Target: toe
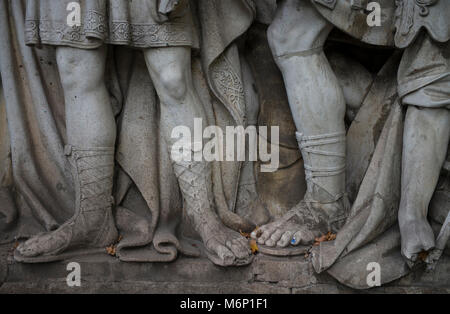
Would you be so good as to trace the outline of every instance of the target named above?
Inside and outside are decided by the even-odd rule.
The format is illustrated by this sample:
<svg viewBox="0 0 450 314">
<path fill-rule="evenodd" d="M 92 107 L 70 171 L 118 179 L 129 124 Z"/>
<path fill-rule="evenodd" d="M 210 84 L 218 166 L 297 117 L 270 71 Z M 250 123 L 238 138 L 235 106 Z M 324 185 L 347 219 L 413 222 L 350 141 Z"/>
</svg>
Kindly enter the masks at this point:
<svg viewBox="0 0 450 314">
<path fill-rule="evenodd" d="M 271 235 L 270 239 L 274 241 L 275 243 L 279 241 L 284 233 L 282 230 L 277 230 Z"/>
<path fill-rule="evenodd" d="M 25 242 L 25 243 L 20 244 L 16 249 L 21 255 L 29 257 L 34 255 L 33 254 L 32 250 L 31 250 L 29 245 Z"/>
<path fill-rule="evenodd" d="M 17 251 L 22 255 L 28 257 L 34 257 L 40 254 L 40 250 L 39 249 L 42 245 L 41 236 L 37 236 L 28 240 L 21 244 L 17 247 Z"/>
<path fill-rule="evenodd" d="M 251 251 L 248 244 L 248 240 L 246 239 L 239 239 L 234 241 L 247 253 L 245 254 L 251 255 Z"/>
<path fill-rule="evenodd" d="M 217 241 L 218 240 L 212 239 L 214 240 L 209 241 L 208 246 L 209 250 L 215 252 L 224 265 L 222 266 L 228 266 L 233 265 L 235 258 L 235 257 L 231 250 Z"/>
<path fill-rule="evenodd" d="M 223 262 L 223 265 L 226 266 L 230 266 L 234 264 L 235 257 L 233 253 L 230 250 L 223 246 L 220 246 L 217 251 L 217 253 L 219 257 Z"/>
<path fill-rule="evenodd" d="M 280 239 L 283 234 L 284 233 L 280 230 L 276 230 L 271 234 L 269 239 L 265 241 L 265 245 L 271 247 L 275 246 Z"/>
<path fill-rule="evenodd" d="M 247 248 L 242 247 L 242 245 L 238 242 L 234 241 L 230 244 L 229 248 L 234 254 L 238 259 L 243 259 L 248 257 L 249 255 L 247 249 Z"/>
<path fill-rule="evenodd" d="M 269 228 L 270 230 L 270 224 L 266 224 L 268 225 L 263 225 L 263 226 L 259 228 L 254 230 L 251 234 L 250 237 L 256 240 L 260 238 Z"/>
<path fill-rule="evenodd" d="M 268 239 L 269 239 L 272 234 L 272 230 L 265 230 L 258 239 L 258 243 L 261 244 L 265 244 Z"/>
<path fill-rule="evenodd" d="M 274 247 L 276 243 L 275 241 L 270 238 L 265 242 L 266 247 L 267 246 L 270 247 Z"/>
<path fill-rule="evenodd" d="M 288 246 L 291 241 L 293 233 L 294 232 L 288 231 L 284 233 L 281 238 L 277 243 L 278 248 L 279 247 L 283 247 L 283 248 Z"/>
<path fill-rule="evenodd" d="M 291 239 L 290 243 L 294 246 L 303 245 L 309 245 L 313 243 L 315 238 L 313 233 L 311 231 L 307 230 L 297 230 L 299 231 L 295 232 Z"/>
<path fill-rule="evenodd" d="M 290 243 L 292 244 L 290 245 L 296 246 L 300 244 L 302 239 L 302 232 L 300 231 L 298 231 L 293 234 L 295 235 L 293 235 Z"/>
</svg>

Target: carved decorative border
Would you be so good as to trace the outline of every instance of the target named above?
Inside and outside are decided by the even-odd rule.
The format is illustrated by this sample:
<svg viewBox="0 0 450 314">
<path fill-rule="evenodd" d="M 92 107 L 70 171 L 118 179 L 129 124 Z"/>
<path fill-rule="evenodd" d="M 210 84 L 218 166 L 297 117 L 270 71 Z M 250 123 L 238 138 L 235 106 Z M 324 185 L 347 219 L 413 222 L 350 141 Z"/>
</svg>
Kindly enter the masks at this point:
<svg viewBox="0 0 450 314">
<path fill-rule="evenodd" d="M 65 23 L 46 20 L 27 20 L 25 26 L 26 40 L 27 44 L 73 44 L 77 46 L 81 46 L 90 47 L 96 44 L 92 39 L 98 39 L 107 43 L 114 44 L 124 44 L 140 48 L 170 46 L 193 46 L 193 41 L 192 34 L 190 25 L 183 23 L 171 23 L 169 22 L 161 24 L 152 23 L 134 24 L 127 21 L 111 21 L 108 26 L 106 17 L 101 13 L 94 11 L 89 11 L 82 26 L 69 26 Z"/>
<path fill-rule="evenodd" d="M 429 6 L 431 6 L 435 5 L 438 1 L 439 0 L 415 0 L 417 6 L 419 6 L 420 10 L 419 14 L 422 16 L 427 16 L 429 13 Z"/>
</svg>

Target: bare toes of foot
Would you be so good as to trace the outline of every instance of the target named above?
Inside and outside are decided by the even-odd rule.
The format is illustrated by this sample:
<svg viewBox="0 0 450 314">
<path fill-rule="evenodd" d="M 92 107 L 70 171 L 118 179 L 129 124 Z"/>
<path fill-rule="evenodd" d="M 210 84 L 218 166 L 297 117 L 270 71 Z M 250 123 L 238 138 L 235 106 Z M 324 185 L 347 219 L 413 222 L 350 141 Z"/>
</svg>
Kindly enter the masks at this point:
<svg viewBox="0 0 450 314">
<path fill-rule="evenodd" d="M 244 238 L 240 239 L 238 239 L 237 242 L 241 248 L 245 251 L 247 255 L 251 255 L 252 254 L 248 244 L 248 240 Z"/>
<path fill-rule="evenodd" d="M 262 233 L 258 239 L 258 243 L 264 245 L 269 238 L 270 238 L 272 234 L 275 230 L 270 229 L 266 229 L 266 230 L 262 232 Z"/>
<path fill-rule="evenodd" d="M 32 257 L 37 255 L 32 248 L 33 247 L 26 242 L 19 245 L 16 250 L 22 255 L 28 257 Z"/>
<path fill-rule="evenodd" d="M 279 240 L 280 240 L 282 235 L 283 235 L 283 231 L 281 230 L 276 230 L 270 237 L 266 242 L 266 245 L 272 247 L 276 245 Z"/>
<path fill-rule="evenodd" d="M 286 247 L 290 244 L 293 234 L 293 232 L 291 231 L 286 231 L 282 236 L 280 240 L 277 242 L 277 246 L 282 248 Z"/>
<path fill-rule="evenodd" d="M 302 242 L 303 236 L 301 231 L 298 231 L 294 233 L 290 242 L 291 245 L 296 246 L 300 244 Z"/>
<path fill-rule="evenodd" d="M 227 245 L 228 247 L 236 257 L 236 258 L 240 259 L 244 259 L 249 257 L 249 252 L 248 248 L 243 246 L 238 240 L 234 240 L 232 241 L 228 241 Z"/>
<path fill-rule="evenodd" d="M 216 240 L 212 239 L 208 244 L 208 249 L 213 252 L 217 254 L 218 258 L 222 261 L 223 266 L 228 266 L 233 265 L 235 258 L 234 254 L 227 247 Z"/>
<path fill-rule="evenodd" d="M 267 230 L 270 226 L 272 224 L 267 224 L 269 225 L 264 225 L 261 227 L 255 230 L 250 234 L 251 238 L 255 239 L 256 240 L 260 238 Z"/>
<path fill-rule="evenodd" d="M 48 235 L 44 234 L 42 234 L 34 237 L 21 244 L 17 247 L 17 251 L 22 255 L 28 257 L 34 257 L 39 255 L 45 252 L 49 241 L 50 240 Z"/>
</svg>

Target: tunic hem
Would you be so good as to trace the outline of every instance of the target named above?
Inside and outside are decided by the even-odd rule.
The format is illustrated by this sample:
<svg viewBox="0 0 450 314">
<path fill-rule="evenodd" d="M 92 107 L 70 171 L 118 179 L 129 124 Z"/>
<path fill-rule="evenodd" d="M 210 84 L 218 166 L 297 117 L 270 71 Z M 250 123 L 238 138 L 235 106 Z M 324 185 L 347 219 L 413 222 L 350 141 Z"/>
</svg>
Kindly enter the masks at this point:
<svg viewBox="0 0 450 314">
<path fill-rule="evenodd" d="M 59 23 L 54 21 L 38 20 L 26 20 L 26 45 L 42 45 L 40 44 L 70 46 L 85 49 L 94 49 L 99 47 L 103 44 L 124 45 L 137 48 L 154 48 L 174 46 L 181 46 L 196 47 L 190 29 L 190 25 L 182 23 L 144 24 L 133 24 L 122 21 L 110 21 L 108 30 L 106 27 L 92 27 L 92 25 L 70 26 L 64 23 Z"/>
</svg>

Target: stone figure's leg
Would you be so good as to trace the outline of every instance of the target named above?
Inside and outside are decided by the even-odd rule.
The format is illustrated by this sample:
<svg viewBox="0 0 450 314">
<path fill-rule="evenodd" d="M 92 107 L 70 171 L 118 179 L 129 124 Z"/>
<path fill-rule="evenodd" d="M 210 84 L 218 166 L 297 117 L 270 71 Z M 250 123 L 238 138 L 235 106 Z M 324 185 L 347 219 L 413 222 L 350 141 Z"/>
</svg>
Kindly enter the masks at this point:
<svg viewBox="0 0 450 314">
<path fill-rule="evenodd" d="M 114 149 L 116 134 L 116 125 L 104 79 L 106 56 L 106 47 L 93 50 L 85 50 L 66 47 L 58 47 L 56 51 L 58 65 L 65 98 L 66 118 L 68 145 L 65 151 L 71 163 L 76 194 L 75 199 L 75 215 L 55 231 L 36 236 L 18 247 L 18 253 L 24 257 L 35 257 L 40 256 L 44 260 L 47 256 L 48 261 L 66 257 L 64 254 L 76 247 L 87 248 L 103 248 L 117 241 L 117 232 L 111 212 L 114 162 Z"/>
<path fill-rule="evenodd" d="M 429 204 L 436 187 L 446 156 L 450 134 L 450 78 L 448 74 L 450 70 L 450 42 L 444 43 L 439 43 L 433 40 L 426 32 L 422 32 L 408 48 L 404 50 L 398 73 L 398 91 L 404 105 L 408 107 L 405 121 L 403 141 L 401 198 L 399 212 L 399 225 L 401 234 L 402 254 L 410 262 L 415 262 L 420 252 L 431 250 L 435 245 L 435 238 L 427 219 Z M 431 79 L 435 80 L 427 83 Z"/>
<path fill-rule="evenodd" d="M 68 143 L 74 146 L 81 147 L 114 147 L 116 139 L 116 124 L 110 101 L 110 97 L 105 85 L 104 78 L 106 58 L 106 46 L 100 48 L 95 50 L 84 50 L 65 47 L 57 47 L 57 61 L 63 87 L 66 105 L 66 122 Z"/>
<path fill-rule="evenodd" d="M 344 95 L 346 106 L 346 117 L 347 123 L 351 123 L 355 118 L 365 99 L 374 81 L 374 76 L 363 65 L 353 58 L 341 52 L 331 51 L 326 55 L 342 89 Z"/>
<path fill-rule="evenodd" d="M 239 181 L 239 185 L 236 203 L 236 213 L 248 220 L 253 222 L 256 226 L 260 226 L 266 223 L 270 220 L 270 214 L 261 201 L 258 195 L 257 188 L 257 182 L 255 172 L 255 162 L 247 160 L 242 163 L 242 166 Z M 258 96 L 254 87 L 255 82 L 252 71 L 247 60 L 243 54 L 240 54 L 241 63 L 246 105 L 245 111 L 247 119 L 247 123 L 246 127 L 257 127 L 258 123 L 258 118 L 260 109 Z M 249 141 L 246 137 L 246 157 L 249 153 Z"/>
<path fill-rule="evenodd" d="M 344 223 L 346 214 L 345 189 L 345 126 L 344 119 L 346 107 L 342 90 L 323 52 L 323 45 L 333 26 L 318 13 L 309 1 L 285 0 L 280 3 L 274 20 L 268 30 L 269 43 L 276 61 L 283 75 L 290 106 L 297 129 L 297 136 L 304 160 L 307 183 L 307 192 L 304 201 L 278 221 L 262 227 L 259 231 L 252 234 L 263 245 L 285 247 L 289 245 L 306 244 L 312 242 L 315 236 L 327 231 L 335 231 Z"/>
<path fill-rule="evenodd" d="M 161 124 L 171 155 L 174 171 L 178 179 L 179 184 L 185 203 L 185 210 L 194 227 L 201 237 L 209 253 L 209 257 L 217 264 L 226 266 L 230 265 L 245 264 L 251 261 L 251 252 L 248 247 L 247 241 L 240 234 L 225 227 L 213 209 L 213 201 L 210 163 L 203 161 L 194 161 L 194 155 L 201 152 L 201 146 L 190 139 L 188 145 L 191 149 L 189 153 L 190 161 L 185 158 L 180 161 L 172 156 L 172 147 L 177 139 L 170 138 L 174 127 L 187 126 L 194 135 L 194 118 L 200 118 L 206 121 L 206 116 L 200 100 L 193 86 L 191 70 L 191 49 L 186 47 L 168 47 L 166 48 L 148 49 L 144 52 L 149 71 L 161 102 Z"/>
<path fill-rule="evenodd" d="M 443 108 L 420 108 L 413 106 L 409 106 L 406 116 L 404 134 L 402 170 L 402 190 L 399 214 L 399 222 L 402 238 L 402 254 L 409 260 L 416 261 L 419 253 L 433 248 L 435 244 L 434 234 L 427 220 L 429 204 L 436 187 L 443 164 L 445 160 L 450 136 L 450 110 Z"/>
</svg>

